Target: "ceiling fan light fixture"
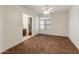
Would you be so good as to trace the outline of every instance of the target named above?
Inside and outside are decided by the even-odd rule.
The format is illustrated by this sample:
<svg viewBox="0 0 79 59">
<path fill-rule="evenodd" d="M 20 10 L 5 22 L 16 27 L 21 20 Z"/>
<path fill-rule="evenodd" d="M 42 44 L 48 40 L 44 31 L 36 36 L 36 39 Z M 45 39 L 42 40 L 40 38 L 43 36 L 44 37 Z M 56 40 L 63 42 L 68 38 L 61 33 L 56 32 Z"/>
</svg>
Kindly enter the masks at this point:
<svg viewBox="0 0 79 59">
<path fill-rule="evenodd" d="M 51 13 L 48 11 L 44 11 L 43 14 L 46 14 L 44 15 L 49 14 Z"/>
<path fill-rule="evenodd" d="M 54 12 L 53 9 L 54 8 L 43 8 L 42 11 L 43 9 L 43 14 L 46 14 L 44 15 L 49 14 L 51 14 L 49 13 Z"/>
</svg>

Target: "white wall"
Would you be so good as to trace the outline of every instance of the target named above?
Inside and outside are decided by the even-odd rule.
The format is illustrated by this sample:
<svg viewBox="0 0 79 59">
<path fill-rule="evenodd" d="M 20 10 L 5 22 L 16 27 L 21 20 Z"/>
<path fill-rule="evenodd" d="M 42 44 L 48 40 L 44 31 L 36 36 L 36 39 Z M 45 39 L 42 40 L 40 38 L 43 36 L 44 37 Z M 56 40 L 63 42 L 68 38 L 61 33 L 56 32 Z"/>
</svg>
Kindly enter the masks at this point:
<svg viewBox="0 0 79 59">
<path fill-rule="evenodd" d="M 71 40 L 79 50 L 79 6 L 73 6 L 69 13 L 69 37 Z"/>
<path fill-rule="evenodd" d="M 1 45 L 2 47 L 0 48 L 2 51 L 0 51 L 1 52 L 5 51 L 6 49 L 8 49 L 14 46 L 15 45 L 22 42 L 23 40 L 22 40 L 22 29 L 23 29 L 22 15 L 23 13 L 26 13 L 26 14 L 33 16 L 33 35 L 36 35 L 38 33 L 37 27 L 36 27 L 36 21 L 35 20 L 39 20 L 38 16 L 34 13 L 28 9 L 22 7 L 22 6 L 2 6 L 3 7 L 3 13 L 2 14 L 0 14 L 1 15 L 3 14 L 3 28 L 1 27 L 2 25 L 0 25 L 1 28 L 3 29 L 3 37 L 2 40 L 0 39 L 0 42 L 2 42 L 2 45 Z M 1 21 L 0 24 L 2 23 L 2 21 L 0 20 Z M 2 30 L 0 29 L 0 33 Z M 0 36 L 1 36 L 2 34 Z M 1 10 L 1 9 L 0 10 Z M 1 18 L 1 17 L 0 17 Z M 38 22 L 38 21 L 37 21 Z M 37 25 L 38 26 L 38 25 Z M 0 38 L 1 38 L 1 37 Z M 0 43 L 1 44 L 1 43 Z"/>
<path fill-rule="evenodd" d="M 56 35 L 63 36 L 67 36 L 68 34 L 68 11 L 64 11 L 66 12 L 60 12 L 54 13 L 51 15 L 48 16 L 51 18 L 51 28 L 48 30 L 40 30 L 40 33 L 47 34 Z M 44 17 L 45 16 L 40 16 L 40 18 Z"/>
<path fill-rule="evenodd" d="M 33 36 L 39 33 L 39 17 L 38 16 L 34 16 L 32 21 L 33 23 L 32 22 L 33 31 L 32 29 L 33 35 Z"/>
<path fill-rule="evenodd" d="M 3 28 L 4 34 L 3 32 L 4 37 L 3 35 L 3 39 L 2 42 L 3 40 L 2 45 L 2 49 L 3 51 L 14 46 L 15 45 L 21 42 L 22 40 L 22 17 L 20 9 L 19 11 L 19 6 L 3 6 L 4 10 L 3 8 L 3 16 L 4 20 L 3 24 L 4 24 Z"/>
<path fill-rule="evenodd" d="M 0 8 L 0 53 L 2 50 L 2 45 L 3 33 L 3 9 L 1 5 Z"/>
</svg>

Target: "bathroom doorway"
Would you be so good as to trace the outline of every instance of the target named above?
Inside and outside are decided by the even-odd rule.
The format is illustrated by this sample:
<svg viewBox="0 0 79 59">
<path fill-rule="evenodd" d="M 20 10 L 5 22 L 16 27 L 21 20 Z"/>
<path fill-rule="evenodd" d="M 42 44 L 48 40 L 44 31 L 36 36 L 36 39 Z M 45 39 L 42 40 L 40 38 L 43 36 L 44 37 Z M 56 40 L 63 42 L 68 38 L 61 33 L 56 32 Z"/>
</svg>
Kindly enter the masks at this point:
<svg viewBox="0 0 79 59">
<path fill-rule="evenodd" d="M 31 37 L 32 37 L 32 16 L 26 15 L 28 14 L 23 13 L 23 31 L 22 29 L 23 35 L 23 40 L 25 40 Z"/>
</svg>

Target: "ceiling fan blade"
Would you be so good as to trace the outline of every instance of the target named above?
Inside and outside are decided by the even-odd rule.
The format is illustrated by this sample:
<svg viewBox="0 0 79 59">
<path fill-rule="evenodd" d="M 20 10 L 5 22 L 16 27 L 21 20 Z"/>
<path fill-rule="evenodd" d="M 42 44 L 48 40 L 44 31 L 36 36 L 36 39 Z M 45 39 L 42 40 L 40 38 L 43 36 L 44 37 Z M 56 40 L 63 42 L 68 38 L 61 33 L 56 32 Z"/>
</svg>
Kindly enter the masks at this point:
<svg viewBox="0 0 79 59">
<path fill-rule="evenodd" d="M 50 12 L 54 12 L 53 9 L 52 11 L 48 11 Z"/>
<path fill-rule="evenodd" d="M 48 11 L 54 10 L 53 9 L 53 8 L 49 8 Z"/>
</svg>

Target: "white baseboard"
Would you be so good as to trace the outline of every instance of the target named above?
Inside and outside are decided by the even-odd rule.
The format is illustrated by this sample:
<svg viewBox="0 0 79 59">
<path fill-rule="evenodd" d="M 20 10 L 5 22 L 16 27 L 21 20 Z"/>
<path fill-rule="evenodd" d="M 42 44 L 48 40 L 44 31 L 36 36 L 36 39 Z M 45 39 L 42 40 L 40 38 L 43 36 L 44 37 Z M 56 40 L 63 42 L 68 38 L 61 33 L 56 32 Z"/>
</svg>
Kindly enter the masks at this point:
<svg viewBox="0 0 79 59">
<path fill-rule="evenodd" d="M 33 37 L 39 34 L 36 34 L 28 37 L 24 37 L 26 38 L 21 42 L 25 42 L 24 41 Z"/>
<path fill-rule="evenodd" d="M 8 49 L 9 49 L 25 41 L 26 40 L 23 40 L 19 42 L 10 47 L 7 48 L 0 52 L 0 54 Z M 28 39 L 33 37 L 37 35 L 37 34 L 33 35 L 30 37 L 26 39 Z"/>
<path fill-rule="evenodd" d="M 56 36 L 67 37 L 69 36 L 61 35 L 54 35 Z M 41 34 L 52 35 L 54 34 L 50 34 L 42 33 L 38 33 Z"/>
<path fill-rule="evenodd" d="M 21 43 L 22 41 L 19 42 L 13 45 L 12 46 L 2 50 L 0 53 L 0 54 L 8 49 L 10 49 L 10 48 L 15 46 Z"/>
<path fill-rule="evenodd" d="M 72 41 L 70 37 L 68 37 L 70 40 L 79 51 L 79 47 Z"/>
</svg>

